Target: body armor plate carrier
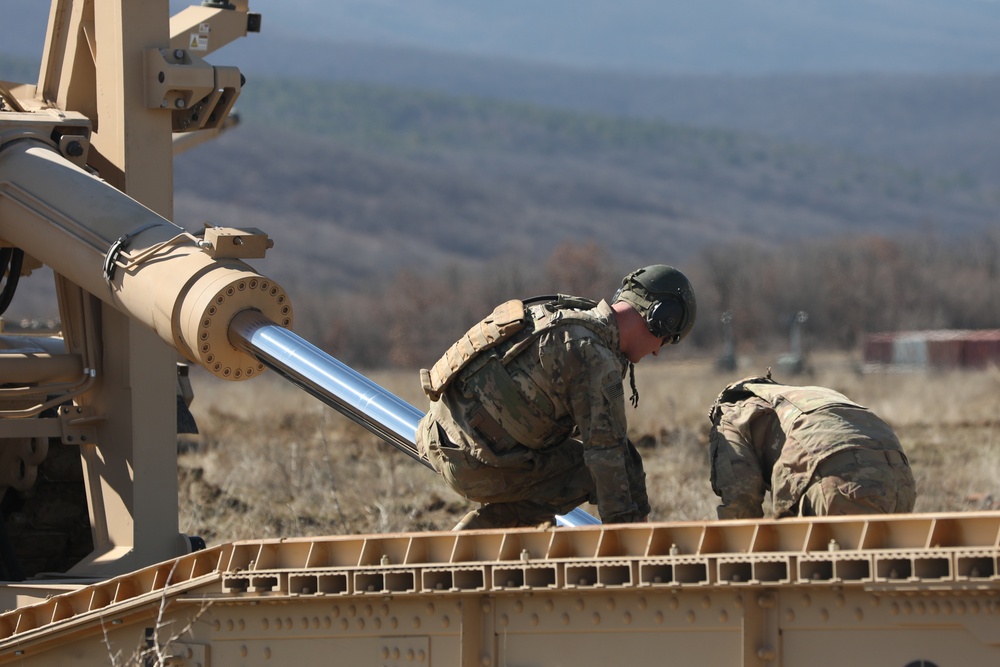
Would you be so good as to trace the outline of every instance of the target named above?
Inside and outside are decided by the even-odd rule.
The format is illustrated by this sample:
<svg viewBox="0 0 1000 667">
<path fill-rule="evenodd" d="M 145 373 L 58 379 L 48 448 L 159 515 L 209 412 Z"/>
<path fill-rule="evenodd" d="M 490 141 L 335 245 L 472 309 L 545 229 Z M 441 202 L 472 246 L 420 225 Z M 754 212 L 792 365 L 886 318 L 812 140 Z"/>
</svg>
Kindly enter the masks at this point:
<svg viewBox="0 0 1000 667">
<path fill-rule="evenodd" d="M 591 300 L 560 295 L 540 308 L 527 309 L 521 300 L 512 300 L 500 305 L 486 318 L 475 325 L 447 351 L 430 370 L 422 369 L 420 373 L 423 390 L 432 401 L 437 401 L 452 381 L 461 376 L 466 395 L 477 395 L 480 405 L 473 412 L 482 424 L 478 428 L 488 434 L 495 443 L 510 446 L 512 440 L 533 448 L 544 448 L 565 437 L 573 423 L 561 424 L 554 419 L 552 403 L 539 397 L 532 401 L 521 392 L 506 370 L 507 364 L 547 331 L 559 326 L 580 325 L 592 330 L 605 341 L 609 332 L 588 311 L 598 305 Z"/>
<path fill-rule="evenodd" d="M 465 368 L 480 352 L 491 348 L 506 340 L 524 328 L 526 321 L 526 312 L 522 300 L 514 299 L 497 306 L 491 314 L 474 326 L 445 352 L 443 356 L 429 369 L 421 369 L 420 374 L 422 389 L 432 401 L 437 401 L 445 389 L 459 372 Z"/>
</svg>

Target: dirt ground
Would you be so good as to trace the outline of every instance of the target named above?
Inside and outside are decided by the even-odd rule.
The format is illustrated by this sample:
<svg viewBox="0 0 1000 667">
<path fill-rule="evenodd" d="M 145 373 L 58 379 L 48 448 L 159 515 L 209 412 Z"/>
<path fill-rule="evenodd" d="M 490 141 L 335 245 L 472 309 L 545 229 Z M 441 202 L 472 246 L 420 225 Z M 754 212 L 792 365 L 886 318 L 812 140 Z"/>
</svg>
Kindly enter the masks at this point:
<svg viewBox="0 0 1000 667">
<path fill-rule="evenodd" d="M 195 401 L 192 406 L 201 434 L 184 437 L 180 459 L 181 531 L 203 537 L 210 543 L 252 538 L 450 529 L 472 505 L 452 492 L 436 475 L 326 406 L 274 375 L 243 383 L 226 383 L 194 372 Z M 918 484 L 917 512 L 961 511 L 1000 508 L 1000 371 L 862 373 L 851 355 L 835 354 L 812 357 L 808 374 L 782 377 L 775 369 L 775 379 L 795 384 L 817 384 L 832 387 L 874 410 L 895 428 L 912 464 Z M 768 360 L 742 360 L 736 372 L 719 372 L 711 359 L 677 361 L 668 352 L 636 367 L 639 407 L 630 414 L 630 435 L 644 457 L 653 520 L 667 521 L 714 519 L 717 499 L 710 489 L 707 455 L 708 409 L 722 386 L 741 377 L 766 371 Z M 371 379 L 423 410 L 425 406 L 414 371 L 371 373 Z"/>
</svg>

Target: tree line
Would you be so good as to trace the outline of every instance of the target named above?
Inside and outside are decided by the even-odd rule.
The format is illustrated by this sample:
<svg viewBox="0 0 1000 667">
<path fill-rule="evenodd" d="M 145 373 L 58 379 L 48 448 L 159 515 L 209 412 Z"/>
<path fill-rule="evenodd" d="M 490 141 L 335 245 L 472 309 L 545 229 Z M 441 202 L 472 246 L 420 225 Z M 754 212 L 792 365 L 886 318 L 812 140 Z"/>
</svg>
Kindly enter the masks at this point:
<svg viewBox="0 0 1000 667">
<path fill-rule="evenodd" d="M 790 324 L 799 312 L 807 312 L 806 338 L 813 349 L 855 350 L 869 332 L 939 328 L 979 329 L 1000 327 L 1000 230 L 970 238 L 946 240 L 936 236 L 890 238 L 881 236 L 817 239 L 776 246 L 721 242 L 682 262 L 673 262 L 690 277 L 698 298 L 698 321 L 679 354 L 717 353 L 724 341 L 723 313 L 728 314 L 738 349 L 744 352 L 775 350 L 787 345 Z M 532 267 L 507 258 L 467 266 L 429 267 L 424 271 L 402 270 L 366 290 L 332 296 L 304 295 L 296 301 L 297 313 L 309 313 L 302 333 L 345 362 L 365 368 L 395 367 L 414 368 L 432 364 L 453 341 L 505 299 L 559 293 L 610 300 L 622 276 L 634 267 L 624 266 L 595 241 L 568 241 L 558 246 L 543 264 Z"/>
</svg>

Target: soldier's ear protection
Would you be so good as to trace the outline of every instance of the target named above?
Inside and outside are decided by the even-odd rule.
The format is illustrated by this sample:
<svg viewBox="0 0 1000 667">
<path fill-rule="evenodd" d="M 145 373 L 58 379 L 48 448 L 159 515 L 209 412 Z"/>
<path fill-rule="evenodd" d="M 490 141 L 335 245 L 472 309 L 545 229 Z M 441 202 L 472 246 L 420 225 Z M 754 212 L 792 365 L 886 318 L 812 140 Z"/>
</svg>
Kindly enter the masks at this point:
<svg viewBox="0 0 1000 667">
<path fill-rule="evenodd" d="M 650 331 L 655 337 L 664 337 L 664 344 L 675 344 L 679 342 L 681 332 L 685 330 L 687 315 L 685 305 L 681 299 L 673 295 L 664 295 L 662 299 L 656 302 L 646 313 L 645 320 Z"/>
</svg>

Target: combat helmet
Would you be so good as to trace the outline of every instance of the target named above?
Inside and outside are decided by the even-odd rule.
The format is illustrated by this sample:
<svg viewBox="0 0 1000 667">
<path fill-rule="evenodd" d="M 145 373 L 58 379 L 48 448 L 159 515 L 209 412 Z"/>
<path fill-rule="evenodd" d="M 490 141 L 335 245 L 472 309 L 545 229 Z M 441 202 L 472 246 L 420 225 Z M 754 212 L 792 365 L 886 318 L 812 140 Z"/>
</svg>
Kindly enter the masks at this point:
<svg viewBox="0 0 1000 667">
<path fill-rule="evenodd" d="M 693 288 L 685 275 L 669 265 L 657 264 L 638 269 L 625 276 L 619 289 L 614 297 L 613 302 L 623 301 L 634 307 L 642 316 L 650 332 L 657 337 L 664 337 L 666 342 L 675 344 L 685 337 L 694 325 L 696 314 L 696 302 Z"/>
</svg>

